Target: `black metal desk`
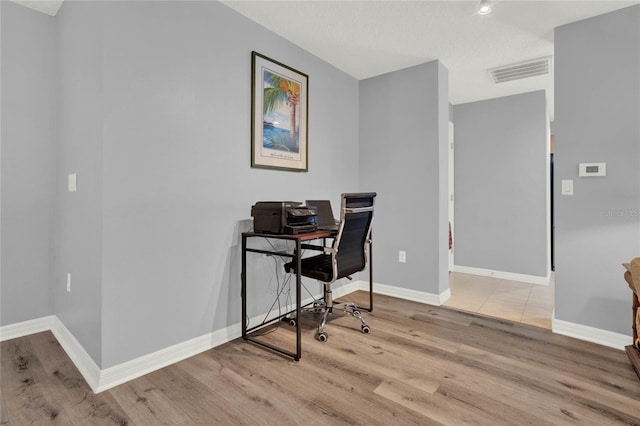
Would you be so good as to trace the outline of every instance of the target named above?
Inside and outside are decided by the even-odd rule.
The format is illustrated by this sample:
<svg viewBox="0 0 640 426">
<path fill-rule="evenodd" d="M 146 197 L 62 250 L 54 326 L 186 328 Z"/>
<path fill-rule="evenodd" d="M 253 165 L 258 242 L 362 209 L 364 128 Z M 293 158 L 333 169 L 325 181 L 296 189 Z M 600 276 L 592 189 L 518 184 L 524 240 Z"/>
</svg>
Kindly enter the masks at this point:
<svg viewBox="0 0 640 426">
<path fill-rule="evenodd" d="M 242 232 L 242 265 L 241 280 L 242 316 L 242 335 L 243 339 L 257 344 L 293 358 L 297 362 L 301 357 L 301 330 L 300 326 L 301 304 L 301 294 L 302 278 L 300 273 L 302 249 L 311 247 L 303 243 L 313 240 L 331 238 L 335 236 L 335 232 L 327 231 L 316 231 L 316 232 L 293 235 L 283 234 L 270 234 L 250 232 Z M 280 317 L 269 320 L 255 326 L 247 327 L 247 302 L 246 298 L 247 290 L 247 253 L 256 253 L 270 255 L 289 257 L 297 264 L 296 271 L 296 294 L 295 309 L 284 314 Z M 296 349 L 295 353 L 268 343 L 253 338 L 250 333 L 277 321 L 294 312 L 296 313 Z M 247 241 L 252 238 L 266 238 L 293 241 L 295 245 L 293 253 L 284 253 L 279 251 L 250 248 L 247 247 Z M 357 308 L 371 312 L 373 308 L 373 297 L 372 286 L 373 282 L 372 267 L 372 248 L 370 242 L 368 251 L 369 263 L 369 290 L 370 296 L 369 307 L 359 307 Z"/>
</svg>

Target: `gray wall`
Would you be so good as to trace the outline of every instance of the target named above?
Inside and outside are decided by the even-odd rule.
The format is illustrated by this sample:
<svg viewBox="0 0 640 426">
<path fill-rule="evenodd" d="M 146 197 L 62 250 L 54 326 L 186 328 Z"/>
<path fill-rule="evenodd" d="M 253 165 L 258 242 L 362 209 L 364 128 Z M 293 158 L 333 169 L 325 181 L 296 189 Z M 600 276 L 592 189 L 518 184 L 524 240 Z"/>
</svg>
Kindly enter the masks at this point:
<svg viewBox="0 0 640 426">
<path fill-rule="evenodd" d="M 455 265 L 542 277 L 546 277 L 549 270 L 549 256 L 547 248 L 547 163 L 547 132 L 548 120 L 546 110 L 545 91 L 539 91 L 454 106 L 455 122 L 455 174 L 454 178 L 455 206 Z"/>
<path fill-rule="evenodd" d="M 0 326 L 50 315 L 53 311 L 51 288 L 53 226 L 51 218 L 54 198 L 55 122 L 53 114 L 55 98 L 55 27 L 53 18 L 4 0 L 0 5 L 1 10 L 2 94 L 1 106 L 2 116 L 1 198 L 2 260 L 1 271 L 2 293 L 0 312 Z"/>
<path fill-rule="evenodd" d="M 625 334 L 631 333 L 631 294 L 622 277 L 623 269 L 619 264 L 640 255 L 640 5 L 557 28 L 555 32 L 555 113 L 554 130 L 556 137 L 555 171 L 556 217 L 556 300 L 555 315 L 557 319 Z M 607 162 L 607 177 L 578 178 L 578 164 L 582 162 Z M 574 196 L 560 196 L 562 179 L 574 179 Z"/>
<path fill-rule="evenodd" d="M 438 295 L 447 288 L 447 211 L 446 195 L 448 180 L 442 177 L 448 175 L 448 136 L 448 71 L 437 61 L 360 81 L 360 181 L 363 190 L 374 190 L 378 192 L 374 231 L 374 280 L 380 283 Z M 398 263 L 398 250 L 407 252 L 407 264 Z"/>
<path fill-rule="evenodd" d="M 240 322 L 240 233 L 251 228 L 250 206 L 258 200 L 329 198 L 338 206 L 340 193 L 359 190 L 358 81 L 216 2 L 65 2 L 55 19 L 8 2 L 2 2 L 2 122 L 11 124 L 2 128 L 2 326 L 55 313 L 102 369 Z M 250 89 L 252 49 L 309 74 L 309 173 L 296 173 L 250 168 Z M 274 262 L 260 259 L 251 263 L 250 274 L 257 277 L 273 274 Z M 67 174 L 78 173 L 78 192 L 67 192 Z M 66 273 L 72 273 L 72 292 L 66 292 Z"/>
<path fill-rule="evenodd" d="M 0 102 L 0 326 L 2 323 L 2 318 L 1 314 L 2 310 L 2 242 L 2 182 L 1 164 L 2 160 L 2 142 L 3 138 L 2 131 L 2 105 Z M 0 3 L 0 53 L 2 50 L 2 6 Z M 2 55 L 0 55 L 0 99 L 2 99 L 2 62 Z"/>
<path fill-rule="evenodd" d="M 82 329 L 71 330 L 81 335 L 94 333 L 93 315 L 78 306 L 101 301 L 101 368 L 106 368 L 131 359 L 240 322 L 239 233 L 246 229 L 252 203 L 261 200 L 286 199 L 303 200 L 310 196 L 331 198 L 337 203 L 340 192 L 358 190 L 358 85 L 357 81 L 216 2 L 114 2 L 97 5 L 69 2 L 60 11 L 61 31 L 75 31 L 91 50 L 81 64 L 66 56 L 63 60 L 90 73 L 81 92 L 67 86 L 71 112 L 86 89 L 93 97 L 87 108 L 88 123 L 76 141 L 98 132 L 102 139 L 82 148 L 83 164 L 72 161 L 78 148 L 73 139 L 60 138 L 61 150 L 69 153 L 69 164 L 58 174 L 66 176 L 73 168 L 94 167 L 94 173 L 79 169 L 79 194 L 85 191 L 102 198 L 79 212 L 61 196 L 59 216 L 73 224 L 72 216 L 82 214 L 88 222 L 83 242 L 92 254 L 74 252 L 69 241 L 68 268 L 77 269 L 87 262 L 101 275 L 101 293 L 87 292 L 69 309 L 81 314 L 90 322 Z M 309 74 L 309 173 L 297 173 L 250 169 L 250 74 L 253 49 Z M 84 48 L 79 41 L 63 40 L 61 32 L 60 53 Z M 93 254 L 99 254 L 102 263 L 93 264 Z"/>
<path fill-rule="evenodd" d="M 102 199 L 103 103 L 102 72 L 103 56 L 100 46 L 102 34 L 101 2 L 65 2 L 56 18 L 58 34 L 57 160 L 56 169 L 57 173 L 56 226 L 55 239 L 56 257 L 53 284 L 55 313 L 100 367 L 102 346 L 101 331 L 103 310 L 102 299 Z M 77 173 L 77 192 L 69 193 L 67 187 L 67 176 L 71 173 Z M 71 272 L 71 293 L 66 291 L 66 274 Z"/>
</svg>

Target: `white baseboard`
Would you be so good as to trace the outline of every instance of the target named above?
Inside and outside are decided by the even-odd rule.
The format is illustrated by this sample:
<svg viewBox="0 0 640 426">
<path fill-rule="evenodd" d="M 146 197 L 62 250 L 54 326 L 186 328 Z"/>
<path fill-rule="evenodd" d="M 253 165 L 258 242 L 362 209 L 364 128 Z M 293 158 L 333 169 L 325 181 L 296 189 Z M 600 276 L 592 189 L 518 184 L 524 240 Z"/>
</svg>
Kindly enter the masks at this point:
<svg viewBox="0 0 640 426">
<path fill-rule="evenodd" d="M 56 316 L 49 316 L 38 319 L 0 327 L 0 341 L 7 340 L 44 331 L 51 330 L 54 335 L 93 391 L 98 393 L 113 387 L 231 341 L 241 335 L 241 327 L 240 323 L 174 345 L 112 367 L 101 370 L 72 334 Z M 616 333 L 554 319 L 553 318 L 553 332 L 622 350 L 630 341 L 630 337 Z M 376 293 L 432 305 L 442 305 L 450 296 L 449 288 L 439 295 L 382 284 L 374 283 L 374 289 Z M 338 298 L 358 290 L 369 290 L 369 281 L 352 281 L 334 289 L 334 297 Z"/>
<path fill-rule="evenodd" d="M 54 319 L 51 330 L 61 346 L 94 392 L 97 393 L 97 389 L 100 382 L 101 370 L 91 357 L 73 335 L 56 316 Z"/>
<path fill-rule="evenodd" d="M 53 327 L 54 321 L 58 318 L 54 315 L 44 317 L 8 325 L 0 327 L 0 342 L 28 335 L 51 330 Z"/>
<path fill-rule="evenodd" d="M 101 371 L 99 382 L 93 390 L 98 393 L 146 374 L 203 352 L 228 342 L 241 336 L 241 324 L 237 323 L 224 329 L 215 331 L 132 360 L 106 369 Z M 333 290 L 334 297 L 338 298 L 360 289 L 368 289 L 368 282 L 352 281 Z M 259 323 L 264 319 L 265 313 L 251 318 L 250 324 Z M 313 297 L 307 297 L 302 301 L 303 305 L 312 301 Z M 283 308 L 286 311 L 294 308 L 288 306 Z"/>
<path fill-rule="evenodd" d="M 386 295 L 399 298 L 437 306 L 441 305 L 449 299 L 450 295 L 450 290 L 448 289 L 440 294 L 436 294 L 407 289 L 394 286 L 377 283 L 373 283 L 374 293 Z M 360 289 L 368 290 L 369 286 L 368 282 L 360 282 L 365 286 Z"/>
<path fill-rule="evenodd" d="M 72 334 L 56 316 L 50 316 L 23 322 L 0 327 L 0 341 L 16 338 L 45 331 L 51 331 L 94 393 L 99 393 L 116 386 L 223 344 L 241 336 L 241 327 L 240 323 L 174 345 L 129 361 L 101 370 Z M 334 289 L 334 297 L 340 297 L 360 289 L 368 289 L 368 282 L 353 281 Z M 250 323 L 263 321 L 265 315 L 259 315 L 254 317 Z M 302 303 L 309 303 L 313 298 L 306 298 Z"/>
<path fill-rule="evenodd" d="M 99 383 L 93 390 L 98 393 L 141 376 L 188 358 L 228 342 L 236 338 L 241 336 L 241 324 L 240 323 L 174 345 L 146 355 L 103 370 L 101 371 Z"/>
<path fill-rule="evenodd" d="M 451 296 L 451 293 L 450 288 L 447 288 L 444 292 L 439 295 L 440 305 L 444 304 Z"/>
<path fill-rule="evenodd" d="M 440 305 L 450 298 L 451 294 L 449 288 L 439 295 L 396 287 L 378 283 L 373 283 L 374 293 L 382 294 L 403 299 L 434 305 Z M 348 281 L 343 285 L 332 288 L 333 298 L 336 299 L 359 290 L 365 291 L 369 291 L 369 281 L 360 280 Z M 303 305 L 313 300 L 309 298 L 302 301 Z M 287 307 L 292 309 L 294 307 Z"/>
<path fill-rule="evenodd" d="M 0 341 L 12 339 L 46 331 L 51 331 L 54 335 L 62 347 L 94 392 L 95 392 L 100 376 L 100 370 L 93 360 L 70 332 L 55 315 L 44 317 L 0 327 Z"/>
<path fill-rule="evenodd" d="M 45 331 L 51 331 L 94 393 L 98 393 L 146 374 L 233 340 L 241 335 L 241 327 L 240 323 L 172 346 L 103 370 L 99 368 L 95 362 L 73 335 L 56 316 L 54 315 L 0 327 L 0 342 Z"/>
<path fill-rule="evenodd" d="M 356 281 L 351 281 L 341 286 L 332 289 L 333 294 L 334 298 L 338 298 L 347 295 L 356 291 L 361 290 L 369 291 L 369 281 L 355 280 Z M 374 283 L 374 288 L 376 285 Z"/>
<path fill-rule="evenodd" d="M 605 346 L 621 350 L 624 350 L 624 347 L 631 344 L 632 340 L 632 336 L 595 328 L 579 324 L 556 319 L 554 314 L 552 318 L 552 332 Z"/>
<path fill-rule="evenodd" d="M 537 276 L 506 272 L 464 266 L 454 265 L 453 268 L 453 272 L 457 272 L 475 275 L 491 277 L 495 278 L 528 283 L 533 284 L 548 286 L 550 282 L 551 272 L 549 271 L 546 277 Z"/>
</svg>

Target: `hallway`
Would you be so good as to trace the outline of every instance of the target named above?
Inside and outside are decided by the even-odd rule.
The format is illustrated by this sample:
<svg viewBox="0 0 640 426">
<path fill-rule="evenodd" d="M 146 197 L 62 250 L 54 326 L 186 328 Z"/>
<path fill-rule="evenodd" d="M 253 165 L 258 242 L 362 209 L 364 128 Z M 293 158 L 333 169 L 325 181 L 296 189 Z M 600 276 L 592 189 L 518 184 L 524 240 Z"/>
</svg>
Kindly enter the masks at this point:
<svg viewBox="0 0 640 426">
<path fill-rule="evenodd" d="M 554 305 L 554 281 L 552 276 L 550 286 L 545 286 L 482 276 L 451 272 L 449 276 L 449 284 L 452 296 L 443 304 L 445 306 L 498 318 L 506 319 L 537 326 L 551 330 L 551 321 Z"/>
</svg>

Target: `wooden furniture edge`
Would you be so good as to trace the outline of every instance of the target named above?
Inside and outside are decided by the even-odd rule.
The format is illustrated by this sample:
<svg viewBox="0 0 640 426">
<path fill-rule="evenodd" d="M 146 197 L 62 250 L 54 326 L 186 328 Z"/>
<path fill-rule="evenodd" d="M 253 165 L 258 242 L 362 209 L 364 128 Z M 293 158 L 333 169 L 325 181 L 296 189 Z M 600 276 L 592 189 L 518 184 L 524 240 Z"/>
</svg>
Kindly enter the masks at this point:
<svg viewBox="0 0 640 426">
<path fill-rule="evenodd" d="M 635 370 L 637 376 L 640 378 L 640 351 L 635 348 L 634 346 L 630 345 L 625 347 L 625 350 L 634 370 Z"/>
</svg>

